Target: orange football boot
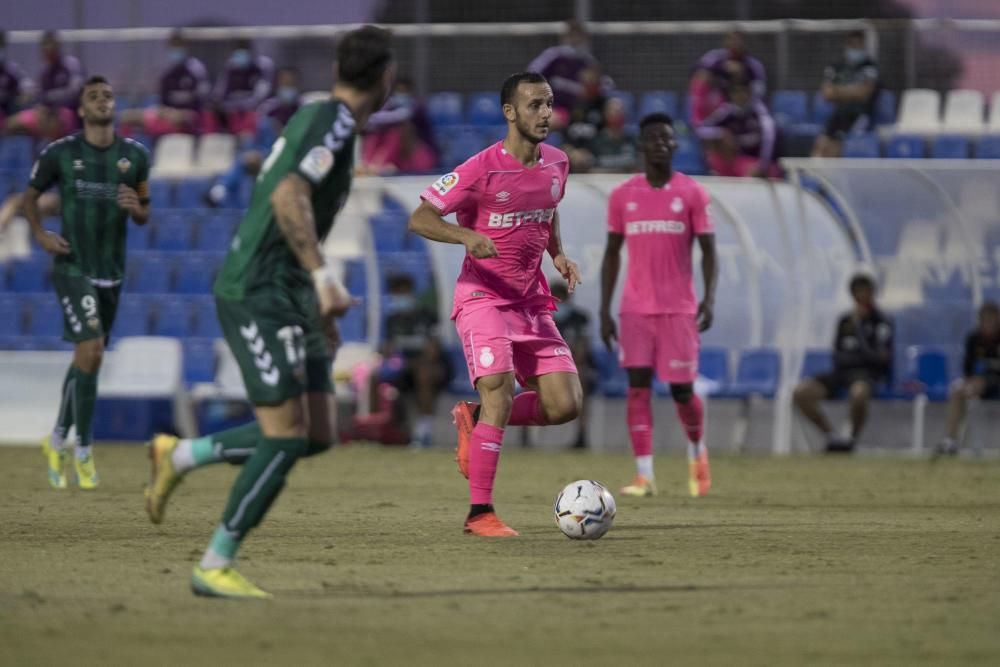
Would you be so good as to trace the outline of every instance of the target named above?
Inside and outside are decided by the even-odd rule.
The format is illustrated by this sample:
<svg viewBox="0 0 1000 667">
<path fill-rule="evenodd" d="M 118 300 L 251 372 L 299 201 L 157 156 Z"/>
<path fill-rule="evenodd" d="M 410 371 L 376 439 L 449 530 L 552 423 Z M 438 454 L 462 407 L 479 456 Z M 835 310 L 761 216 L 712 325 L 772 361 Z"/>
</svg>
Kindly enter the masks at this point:
<svg viewBox="0 0 1000 667">
<path fill-rule="evenodd" d="M 455 460 L 462 475 L 468 480 L 469 474 L 469 450 L 472 432 L 475 426 L 474 413 L 479 404 L 467 401 L 458 401 L 451 412 L 457 433 L 457 446 L 455 452 Z"/>
<path fill-rule="evenodd" d="M 464 533 L 471 534 L 482 537 L 514 537 L 519 535 L 519 533 L 502 522 L 494 512 L 487 512 L 468 519 L 467 519 L 464 525 Z"/>
</svg>

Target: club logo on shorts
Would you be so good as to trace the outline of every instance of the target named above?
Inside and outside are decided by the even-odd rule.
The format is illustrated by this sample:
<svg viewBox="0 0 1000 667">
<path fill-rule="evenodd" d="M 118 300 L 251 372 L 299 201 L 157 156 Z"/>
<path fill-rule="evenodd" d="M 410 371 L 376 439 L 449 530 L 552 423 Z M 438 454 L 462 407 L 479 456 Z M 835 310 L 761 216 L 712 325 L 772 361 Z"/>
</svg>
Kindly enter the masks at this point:
<svg viewBox="0 0 1000 667">
<path fill-rule="evenodd" d="M 671 210 L 675 213 L 680 213 L 684 207 L 683 202 L 680 197 L 674 197 L 671 204 Z"/>
<path fill-rule="evenodd" d="M 696 366 L 696 361 L 691 360 L 687 360 L 671 359 L 669 363 L 670 368 L 692 368 Z"/>
<path fill-rule="evenodd" d="M 127 172 L 131 166 L 131 161 L 124 157 L 120 158 L 116 164 L 119 171 L 123 174 Z"/>
<path fill-rule="evenodd" d="M 459 181 L 459 174 L 455 172 L 451 172 L 444 175 L 434 182 L 431 187 L 440 195 L 446 195 Z"/>
<path fill-rule="evenodd" d="M 554 349 L 553 353 L 557 356 L 569 356 L 570 352 L 568 348 L 563 346 L 559 346 Z"/>
<path fill-rule="evenodd" d="M 561 184 L 559 178 L 553 175 L 550 193 L 554 201 L 558 201 L 561 191 Z"/>
<path fill-rule="evenodd" d="M 490 347 L 483 347 L 480 353 L 479 360 L 479 364 L 481 367 L 488 368 L 494 363 L 495 357 Z"/>
</svg>

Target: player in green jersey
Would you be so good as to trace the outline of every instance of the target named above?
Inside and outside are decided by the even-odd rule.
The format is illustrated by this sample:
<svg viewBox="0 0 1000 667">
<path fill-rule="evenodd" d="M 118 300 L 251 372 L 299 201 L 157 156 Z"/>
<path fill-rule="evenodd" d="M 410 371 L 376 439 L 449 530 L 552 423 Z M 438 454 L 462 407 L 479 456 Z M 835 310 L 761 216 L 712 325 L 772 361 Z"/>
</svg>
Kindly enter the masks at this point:
<svg viewBox="0 0 1000 667">
<path fill-rule="evenodd" d="M 331 362 L 339 339 L 335 320 L 353 304 L 352 299 L 319 250 L 350 190 L 356 137 L 370 115 L 384 104 L 396 72 L 388 31 L 370 25 L 344 35 L 337 47 L 338 80 L 329 99 L 304 106 L 292 117 L 263 164 L 248 208 L 215 284 L 217 309 L 224 336 L 238 363 L 258 420 L 248 425 L 188 441 L 157 434 L 149 446 L 153 472 L 146 493 L 146 509 L 153 524 L 162 522 L 167 500 L 185 474 L 201 466 L 221 462 L 242 465 L 220 523 L 192 577 L 192 590 L 199 595 L 244 598 L 270 597 L 235 570 L 232 563 L 242 540 L 262 519 L 284 486 L 285 478 L 297 460 L 329 449 L 334 437 Z"/>
<path fill-rule="evenodd" d="M 24 214 L 40 247 L 54 256 L 52 281 L 64 313 L 64 339 L 74 344 L 74 357 L 63 382 L 61 402 L 55 428 L 41 445 L 48 464 L 49 483 L 56 488 L 66 488 L 65 465 L 68 458 L 67 433 L 75 424 L 78 441 L 73 462 L 79 487 L 93 490 L 99 483 L 93 456 L 91 426 L 97 394 L 98 373 L 115 317 L 125 266 L 127 218 L 140 225 L 147 223 L 151 211 L 148 194 L 149 155 L 140 143 L 116 135 L 114 127 L 115 96 L 107 79 L 96 75 L 83 84 L 78 112 L 83 121 L 84 130 L 53 142 L 40 154 L 32 170 L 29 186 L 23 197 Z M 38 201 L 42 192 L 57 183 L 61 198 L 61 233 L 44 230 Z"/>
</svg>

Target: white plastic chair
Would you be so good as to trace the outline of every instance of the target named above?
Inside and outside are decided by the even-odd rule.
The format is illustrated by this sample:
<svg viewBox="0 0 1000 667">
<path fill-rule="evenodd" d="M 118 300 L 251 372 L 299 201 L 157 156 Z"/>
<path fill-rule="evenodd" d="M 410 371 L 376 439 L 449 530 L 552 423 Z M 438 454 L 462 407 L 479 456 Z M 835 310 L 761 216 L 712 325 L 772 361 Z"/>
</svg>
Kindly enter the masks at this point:
<svg viewBox="0 0 1000 667">
<path fill-rule="evenodd" d="M 194 137 L 186 134 L 169 134 L 160 138 L 155 147 L 153 166 L 151 172 L 152 178 L 178 178 L 191 175 L 194 167 Z"/>
<path fill-rule="evenodd" d="M 930 89 L 910 89 L 904 91 L 901 102 L 898 123 L 895 129 L 899 132 L 936 133 L 941 129 L 941 123 L 939 118 L 940 106 L 940 96 L 938 92 Z"/>
<path fill-rule="evenodd" d="M 993 93 L 991 101 L 987 126 L 988 132 L 992 134 L 1000 134 L 1000 90 Z"/>
<path fill-rule="evenodd" d="M 233 135 L 227 134 L 212 133 L 203 135 L 198 144 L 194 167 L 194 171 L 201 176 L 213 176 L 227 171 L 232 167 L 236 152 L 236 140 Z"/>
<path fill-rule="evenodd" d="M 981 134 L 984 130 L 984 120 L 985 100 L 982 92 L 975 90 L 953 90 L 948 93 L 945 105 L 942 127 L 945 132 L 967 134 Z"/>
</svg>

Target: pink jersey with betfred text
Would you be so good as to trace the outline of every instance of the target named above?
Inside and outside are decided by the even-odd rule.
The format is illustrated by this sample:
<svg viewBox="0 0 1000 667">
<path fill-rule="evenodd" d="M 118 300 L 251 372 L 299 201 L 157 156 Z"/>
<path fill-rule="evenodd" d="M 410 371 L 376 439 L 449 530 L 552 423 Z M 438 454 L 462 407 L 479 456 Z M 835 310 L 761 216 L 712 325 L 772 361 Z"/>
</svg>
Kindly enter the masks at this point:
<svg viewBox="0 0 1000 667">
<path fill-rule="evenodd" d="M 708 212 L 709 197 L 705 189 L 688 176 L 675 171 L 667 184 L 661 188 L 653 188 L 643 174 L 637 174 L 615 188 L 609 199 L 608 232 L 624 234 L 628 253 L 628 268 L 620 306 L 620 313 L 647 314 L 696 314 L 697 307 L 692 268 L 692 247 L 695 236 L 715 233 Z"/>
<path fill-rule="evenodd" d="M 481 259 L 466 255 L 455 290 L 452 320 L 461 311 L 485 306 L 532 305 L 553 308 L 553 300 L 541 268 L 541 262 L 549 242 L 552 221 L 558 204 L 564 195 L 569 166 L 566 154 L 551 146 L 540 144 L 540 160 L 534 167 L 527 168 L 505 150 L 501 141 L 475 155 L 451 172 L 443 176 L 427 188 L 420 196 L 445 215 L 455 212 L 458 224 L 489 237 L 497 249 L 498 257 Z"/>
</svg>

